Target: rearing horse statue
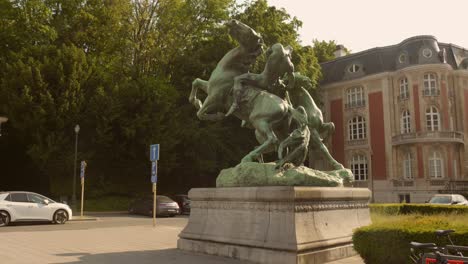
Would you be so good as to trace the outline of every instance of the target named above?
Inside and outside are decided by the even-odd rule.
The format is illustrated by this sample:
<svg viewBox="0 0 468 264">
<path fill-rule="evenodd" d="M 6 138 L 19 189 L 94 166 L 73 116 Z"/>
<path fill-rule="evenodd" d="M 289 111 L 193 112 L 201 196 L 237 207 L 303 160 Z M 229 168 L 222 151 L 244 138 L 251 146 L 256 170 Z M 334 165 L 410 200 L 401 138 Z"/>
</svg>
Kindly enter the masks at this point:
<svg viewBox="0 0 468 264">
<path fill-rule="evenodd" d="M 192 84 L 192 89 L 189 100 L 198 110 L 197 115 L 200 120 L 204 120 L 217 121 L 225 118 L 225 103 L 234 83 L 234 77 L 238 76 L 247 72 L 252 64 L 255 63 L 256 59 L 263 51 L 263 40 L 261 36 L 248 26 L 236 20 L 230 20 L 227 24 L 231 36 L 241 45 L 229 51 L 218 63 L 215 69 L 212 73 L 208 81 L 197 78 Z M 197 97 L 198 88 L 202 90 L 208 95 L 202 104 Z"/>
<path fill-rule="evenodd" d="M 291 131 L 291 120 L 300 126 L 306 125 L 310 130 L 310 139 L 315 148 L 319 149 L 332 166 L 336 169 L 344 169 L 341 164 L 334 160 L 323 143 L 320 134 L 325 134 L 325 138 L 334 132 L 334 125 L 330 123 L 324 123 L 322 114 L 310 95 L 304 88 L 311 84 L 310 79 L 297 73 L 292 74 L 290 67 L 285 68 L 281 65 L 291 65 L 291 49 L 278 43 L 272 46 L 268 54 L 265 69 L 261 74 L 246 74 L 249 68 L 261 53 L 263 42 L 260 36 L 249 27 L 233 19 L 226 25 L 229 27 L 231 36 L 240 42 L 240 46 L 229 51 L 221 60 L 207 82 L 197 78 L 192 84 L 192 89 L 189 99 L 191 103 L 195 105 L 198 110 L 197 115 L 200 120 L 207 120 L 216 121 L 225 118 L 225 113 L 230 107 L 233 102 L 233 87 L 242 83 L 245 87 L 242 106 L 239 110 L 232 112 L 235 116 L 244 121 L 248 127 L 255 129 L 255 134 L 260 145 L 243 158 L 242 163 L 257 160 L 262 161 L 262 154 L 278 150 L 278 145 L 286 139 Z M 272 91 L 270 85 L 277 82 L 282 83 L 279 76 L 288 72 L 288 89 L 292 99 L 287 101 L 279 97 L 277 91 Z M 197 98 L 198 89 L 201 89 L 208 94 L 203 103 Z M 306 115 L 297 110 L 302 108 Z M 296 76 L 299 81 L 295 83 Z M 310 142 L 307 138 L 304 142 Z"/>
</svg>

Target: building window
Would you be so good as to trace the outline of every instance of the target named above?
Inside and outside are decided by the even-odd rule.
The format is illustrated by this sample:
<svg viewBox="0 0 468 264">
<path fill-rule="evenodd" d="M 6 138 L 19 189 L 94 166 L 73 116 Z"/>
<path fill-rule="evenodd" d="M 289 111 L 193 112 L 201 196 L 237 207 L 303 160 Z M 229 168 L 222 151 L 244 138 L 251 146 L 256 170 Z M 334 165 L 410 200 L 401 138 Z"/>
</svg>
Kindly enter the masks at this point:
<svg viewBox="0 0 468 264">
<path fill-rule="evenodd" d="M 349 70 L 348 68 L 349 72 L 354 73 L 358 72 L 360 68 L 360 66 L 356 64 L 352 64 L 349 68 Z"/>
<path fill-rule="evenodd" d="M 366 156 L 359 154 L 353 156 L 350 163 L 351 165 L 351 171 L 353 172 L 355 180 L 358 181 L 366 181 L 368 178 L 368 169 L 367 160 Z"/>
<path fill-rule="evenodd" d="M 428 58 L 432 57 L 432 50 L 428 48 L 425 48 L 422 52 L 422 53 L 424 57 Z"/>
<path fill-rule="evenodd" d="M 402 78 L 404 79 L 400 79 L 400 93 L 399 98 L 400 100 L 404 100 L 409 98 L 409 94 L 408 79 L 406 78 Z"/>
<path fill-rule="evenodd" d="M 440 94 L 440 92 L 437 86 L 437 81 L 436 74 L 432 73 L 428 73 L 424 74 L 424 86 L 423 95 L 426 96 L 436 96 Z"/>
<path fill-rule="evenodd" d="M 413 161 L 412 155 L 411 152 L 409 152 L 405 154 L 404 162 L 403 163 L 403 171 L 404 179 L 408 179 L 409 180 L 413 179 L 412 167 Z"/>
<path fill-rule="evenodd" d="M 365 106 L 364 92 L 362 87 L 358 86 L 360 87 L 354 87 L 347 89 L 347 101 L 346 108 L 358 107 Z"/>
<path fill-rule="evenodd" d="M 431 153 L 429 159 L 429 174 L 430 178 L 443 178 L 443 163 L 442 158 L 439 152 L 437 151 L 435 151 Z"/>
<path fill-rule="evenodd" d="M 399 58 L 399 62 L 401 63 L 405 63 L 407 59 L 407 55 L 405 53 L 401 53 L 403 54 L 400 54 Z"/>
<path fill-rule="evenodd" d="M 349 134 L 349 140 L 357 140 L 366 138 L 366 125 L 365 118 L 364 118 L 360 116 L 355 116 L 348 122 Z"/>
<path fill-rule="evenodd" d="M 439 131 L 440 129 L 440 124 L 439 126 L 440 120 L 440 116 L 438 111 L 436 107 L 432 106 L 426 110 L 426 127 L 428 131 Z"/>
<path fill-rule="evenodd" d="M 401 133 L 404 134 L 411 133 L 411 123 L 410 114 L 409 110 L 404 110 L 406 111 L 403 111 L 401 119 Z"/>
</svg>

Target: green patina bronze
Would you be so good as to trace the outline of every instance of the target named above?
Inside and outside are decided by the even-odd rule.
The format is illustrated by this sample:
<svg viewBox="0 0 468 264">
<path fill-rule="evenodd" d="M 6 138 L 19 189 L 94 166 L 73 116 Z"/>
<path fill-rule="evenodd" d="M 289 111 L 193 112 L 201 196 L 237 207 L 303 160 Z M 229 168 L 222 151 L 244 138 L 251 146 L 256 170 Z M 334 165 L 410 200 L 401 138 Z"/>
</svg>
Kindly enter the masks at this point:
<svg viewBox="0 0 468 264">
<path fill-rule="evenodd" d="M 352 174 L 332 157 L 323 141 L 335 132 L 333 123 L 324 123 L 322 113 L 307 90 L 312 86 L 310 79 L 295 72 L 291 59 L 292 48 L 286 47 L 278 43 L 269 48 L 266 54 L 267 58 L 264 71 L 258 74 L 248 72 L 249 68 L 263 51 L 263 41 L 260 35 L 246 25 L 233 19 L 227 25 L 231 36 L 239 42 L 239 46 L 229 51 L 219 62 L 208 80 L 197 79 L 193 82 L 189 100 L 198 110 L 197 115 L 200 120 L 218 121 L 232 115 L 242 120 L 242 125 L 255 130 L 255 135 L 260 145 L 247 154 L 235 168 L 223 170 L 217 180 L 217 187 L 240 186 L 266 186 L 283 185 L 306 186 L 341 186 L 352 179 Z M 309 145 L 318 150 L 335 170 L 328 172 L 318 171 L 302 166 L 309 152 Z M 263 153 L 276 152 L 279 159 L 274 163 L 263 163 Z M 203 102 L 197 98 L 198 89 L 203 91 L 208 95 Z"/>
<path fill-rule="evenodd" d="M 239 164 L 233 168 L 224 169 L 220 173 L 216 181 L 216 187 L 243 187 L 266 186 L 310 186 L 333 187 L 337 187 L 350 186 L 352 179 L 352 173 L 349 169 L 345 169 L 333 171 L 324 171 L 314 170 L 304 166 L 285 168 L 280 170 L 276 169 L 276 163 L 259 163 L 247 162 Z"/>
</svg>

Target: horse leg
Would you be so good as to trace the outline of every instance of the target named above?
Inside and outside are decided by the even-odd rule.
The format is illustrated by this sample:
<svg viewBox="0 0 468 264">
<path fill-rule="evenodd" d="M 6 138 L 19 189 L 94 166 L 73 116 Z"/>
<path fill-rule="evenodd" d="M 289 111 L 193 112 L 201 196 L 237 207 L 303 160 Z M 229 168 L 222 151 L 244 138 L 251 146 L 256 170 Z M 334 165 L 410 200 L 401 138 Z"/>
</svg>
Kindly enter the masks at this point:
<svg viewBox="0 0 468 264">
<path fill-rule="evenodd" d="M 264 134 L 266 139 L 263 143 L 263 144 L 256 148 L 247 155 L 241 160 L 242 164 L 244 162 L 252 162 L 261 155 L 267 151 L 271 147 L 277 144 L 278 143 L 278 139 L 271 128 L 270 124 L 266 121 L 258 121 L 256 125 L 253 126 L 256 127 L 256 133 Z"/>
<path fill-rule="evenodd" d="M 209 97 L 207 97 L 201 107 L 197 113 L 197 115 L 200 120 L 217 121 L 221 120 L 225 118 L 224 114 L 220 112 L 213 114 L 217 109 L 218 108 L 216 102 L 212 102 L 214 101 Z"/>
<path fill-rule="evenodd" d="M 208 86 L 208 82 L 197 78 L 192 83 L 192 89 L 189 98 L 190 103 L 192 103 L 197 109 L 198 111 L 201 107 L 202 109 L 202 104 L 200 100 L 197 97 L 197 93 L 199 88 L 200 89 L 207 93 Z"/>
<path fill-rule="evenodd" d="M 324 135 L 322 141 L 325 142 L 327 141 L 329 137 L 333 135 L 335 131 L 335 128 L 334 123 L 330 122 L 326 123 L 323 123 L 320 128 L 320 133 L 324 133 Z"/>
<path fill-rule="evenodd" d="M 257 157 L 257 161 L 260 163 L 264 163 L 263 155 L 261 154 Z"/>
<path fill-rule="evenodd" d="M 344 169 L 344 166 L 335 160 L 331 155 L 326 147 L 322 141 L 320 136 L 316 129 L 312 130 L 311 131 L 311 135 L 310 137 L 311 143 L 321 151 L 325 158 L 333 167 L 336 170 Z"/>
</svg>

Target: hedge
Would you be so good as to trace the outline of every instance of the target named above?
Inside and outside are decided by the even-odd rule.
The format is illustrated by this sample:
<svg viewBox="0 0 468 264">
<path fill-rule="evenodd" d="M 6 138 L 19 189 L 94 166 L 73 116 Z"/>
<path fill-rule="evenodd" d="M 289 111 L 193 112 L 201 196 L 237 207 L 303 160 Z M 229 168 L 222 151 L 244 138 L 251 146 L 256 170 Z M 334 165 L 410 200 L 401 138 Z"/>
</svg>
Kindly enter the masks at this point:
<svg viewBox="0 0 468 264">
<path fill-rule="evenodd" d="M 468 206 L 462 205 L 444 205 L 422 204 L 406 204 L 370 204 L 370 212 L 372 213 L 388 215 L 396 215 L 417 214 L 430 215 L 443 213 L 468 214 Z"/>
<path fill-rule="evenodd" d="M 411 241 L 424 242 L 432 242 L 441 245 L 450 244 L 445 238 L 438 238 L 433 232 L 438 229 L 453 229 L 457 231 L 450 235 L 455 244 L 468 246 L 468 215 L 450 214 L 442 215 L 423 216 L 421 215 L 409 215 L 397 217 L 392 217 L 386 216 L 381 219 L 390 218 L 391 220 L 373 224 L 369 226 L 356 229 L 353 235 L 354 248 L 364 260 L 366 264 L 396 263 L 400 264 L 409 263 L 409 257 L 410 251 L 409 244 Z"/>
</svg>

